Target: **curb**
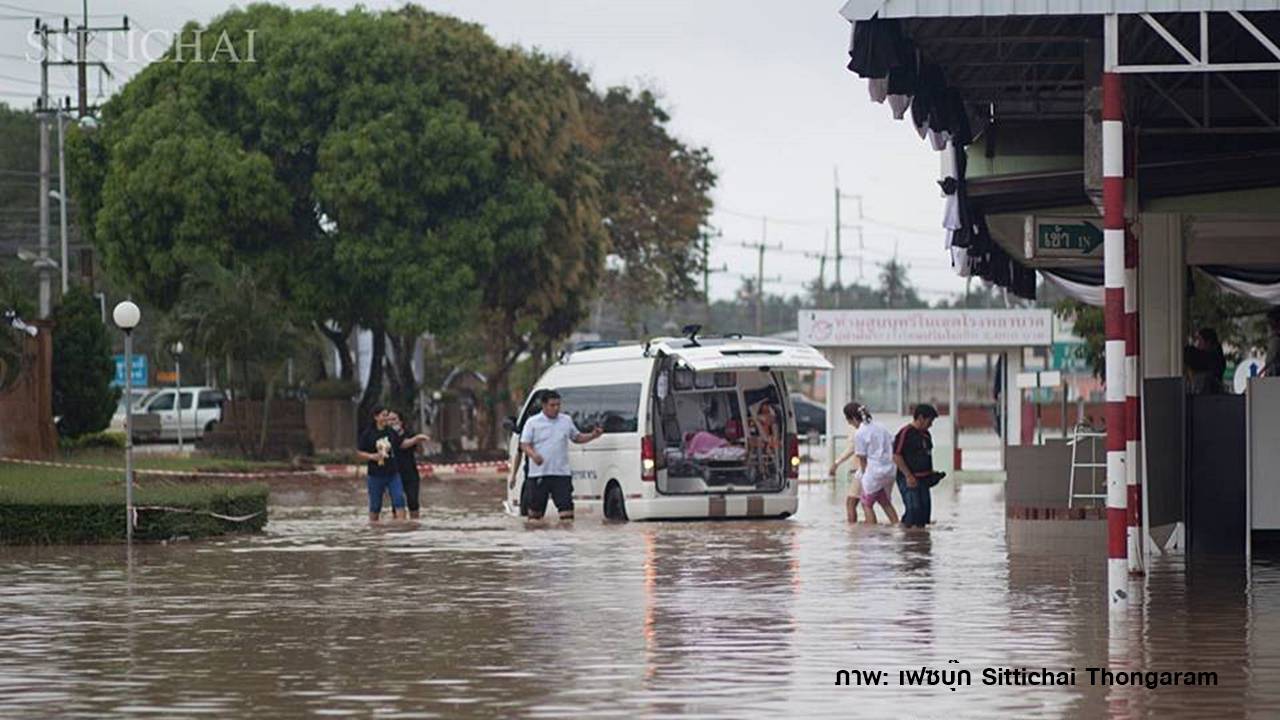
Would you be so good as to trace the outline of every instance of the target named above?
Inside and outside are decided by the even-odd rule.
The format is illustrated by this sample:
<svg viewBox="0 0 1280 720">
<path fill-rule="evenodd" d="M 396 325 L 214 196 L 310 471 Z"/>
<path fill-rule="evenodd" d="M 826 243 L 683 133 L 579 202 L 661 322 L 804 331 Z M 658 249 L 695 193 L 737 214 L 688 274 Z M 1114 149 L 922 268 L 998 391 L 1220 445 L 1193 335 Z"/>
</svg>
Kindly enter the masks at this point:
<svg viewBox="0 0 1280 720">
<path fill-rule="evenodd" d="M 332 465 L 319 465 L 310 470 L 245 473 L 187 470 L 134 469 L 134 475 L 143 475 L 186 477 L 214 477 L 242 479 L 279 478 L 297 478 L 317 475 L 344 476 L 362 476 L 364 471 L 364 465 Z M 433 464 L 418 464 L 419 473 L 425 477 L 471 476 L 500 477 L 509 471 L 509 465 L 505 460 L 481 463 Z M 124 467 L 36 460 L 12 457 L 0 457 L 0 462 L 6 462 L 36 466 L 116 472 L 124 472 Z"/>
<path fill-rule="evenodd" d="M 417 465 L 420 475 L 425 478 L 430 477 L 440 478 L 461 476 L 502 477 L 508 473 L 509 465 L 505 460 L 481 463 L 435 464 L 421 463 Z M 360 477 L 364 475 L 364 465 L 322 465 L 316 467 L 316 472 L 328 475 Z"/>
</svg>

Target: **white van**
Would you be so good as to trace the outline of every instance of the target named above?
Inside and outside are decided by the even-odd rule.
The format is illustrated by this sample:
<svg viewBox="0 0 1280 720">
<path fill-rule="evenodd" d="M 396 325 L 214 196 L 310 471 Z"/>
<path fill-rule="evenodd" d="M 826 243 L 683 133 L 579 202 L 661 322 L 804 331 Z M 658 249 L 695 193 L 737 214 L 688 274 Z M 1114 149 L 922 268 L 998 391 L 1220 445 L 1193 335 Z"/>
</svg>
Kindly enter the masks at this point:
<svg viewBox="0 0 1280 720">
<path fill-rule="evenodd" d="M 511 468 L 505 505 L 510 514 L 520 514 L 526 468 L 518 437 L 525 421 L 539 411 L 542 391 L 554 389 L 562 396 L 562 406 L 583 433 L 599 425 L 605 434 L 588 444 L 570 446 L 576 513 L 614 520 L 743 517 L 786 517 L 796 512 L 799 453 L 794 411 L 782 371 L 797 369 L 832 369 L 832 365 L 812 347 L 782 341 L 738 336 L 697 338 L 695 329 L 689 337 L 656 339 L 644 344 L 584 350 L 567 355 L 542 375 L 517 417 L 508 418 Z"/>
</svg>

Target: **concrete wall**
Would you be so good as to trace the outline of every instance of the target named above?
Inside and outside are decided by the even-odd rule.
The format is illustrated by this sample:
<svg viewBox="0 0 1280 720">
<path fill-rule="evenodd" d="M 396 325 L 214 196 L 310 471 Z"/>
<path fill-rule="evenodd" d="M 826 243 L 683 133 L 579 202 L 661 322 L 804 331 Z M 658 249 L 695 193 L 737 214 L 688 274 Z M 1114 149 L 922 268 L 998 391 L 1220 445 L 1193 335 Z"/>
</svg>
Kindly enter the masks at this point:
<svg viewBox="0 0 1280 720">
<path fill-rule="evenodd" d="M 1248 505 L 1252 529 L 1280 530 L 1280 378 L 1255 378 L 1250 381 L 1247 392 L 1248 415 L 1247 422 L 1249 453 Z"/>
<path fill-rule="evenodd" d="M 52 459 L 57 446 L 57 438 L 52 419 L 52 393 L 51 376 L 52 343 L 51 326 L 48 322 L 37 322 L 39 333 L 35 338 L 22 336 L 23 371 L 12 387 L 0 394 L 0 456 L 12 456 L 33 459 Z"/>
<path fill-rule="evenodd" d="M 354 401 L 340 399 L 311 399 L 305 403 L 305 422 L 308 436 L 316 452 L 343 452 L 354 451 L 356 443 L 357 425 L 356 417 L 357 407 Z"/>
<path fill-rule="evenodd" d="M 1008 448 L 1006 452 L 1006 464 L 1005 502 L 1007 507 L 1065 508 L 1067 504 L 1071 458 L 1071 447 L 1061 440 L 1047 440 L 1046 444 L 1038 446 L 1017 446 Z M 1081 471 L 1082 491 L 1088 492 L 1087 471 Z M 1105 492 L 1105 485 L 1099 482 L 1100 492 Z M 1102 504 L 1097 500 L 1090 504 Z"/>
<path fill-rule="evenodd" d="M 1182 215 L 1165 213 L 1143 213 L 1141 219 L 1139 286 L 1141 325 L 1142 373 L 1144 378 L 1181 377 L 1183 352 L 1186 334 L 1184 327 L 1185 279 L 1185 240 L 1183 236 Z"/>
</svg>

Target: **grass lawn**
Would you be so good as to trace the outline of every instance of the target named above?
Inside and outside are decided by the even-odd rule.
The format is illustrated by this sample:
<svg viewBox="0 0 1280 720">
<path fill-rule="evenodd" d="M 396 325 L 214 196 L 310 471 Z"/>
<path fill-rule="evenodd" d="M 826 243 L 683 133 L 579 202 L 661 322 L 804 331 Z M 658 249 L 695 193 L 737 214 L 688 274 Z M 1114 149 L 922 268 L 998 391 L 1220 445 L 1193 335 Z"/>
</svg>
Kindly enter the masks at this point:
<svg viewBox="0 0 1280 720">
<path fill-rule="evenodd" d="M 111 542 L 124 540 L 125 491 L 122 471 L 41 467 L 0 461 L 0 544 L 29 544 Z M 135 477 L 134 502 L 140 508 L 134 537 L 143 540 L 159 540 L 182 536 L 194 538 L 233 532 L 258 531 L 265 525 L 269 491 L 265 484 L 221 481 L 180 480 L 144 475 Z M 255 515 L 247 521 L 231 521 L 214 517 L 208 513 L 235 517 Z M 191 512 L 145 509 L 149 507 L 162 507 Z M 169 469 L 191 469 L 195 466 L 173 466 Z M 101 464 L 110 465 L 108 458 L 104 453 Z"/>
</svg>

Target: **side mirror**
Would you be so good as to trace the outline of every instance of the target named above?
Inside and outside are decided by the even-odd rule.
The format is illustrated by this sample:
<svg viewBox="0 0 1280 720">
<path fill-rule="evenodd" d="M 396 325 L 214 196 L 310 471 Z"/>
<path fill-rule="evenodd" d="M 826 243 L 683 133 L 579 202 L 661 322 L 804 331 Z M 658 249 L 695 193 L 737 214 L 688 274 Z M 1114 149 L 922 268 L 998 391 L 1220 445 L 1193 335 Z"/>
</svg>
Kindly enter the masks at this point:
<svg viewBox="0 0 1280 720">
<path fill-rule="evenodd" d="M 510 433 L 514 434 L 516 431 L 516 422 L 517 418 L 514 416 L 507 416 L 503 421 L 503 427 Z"/>
</svg>

